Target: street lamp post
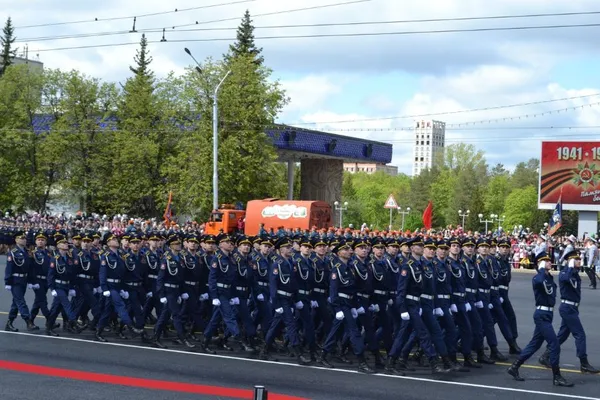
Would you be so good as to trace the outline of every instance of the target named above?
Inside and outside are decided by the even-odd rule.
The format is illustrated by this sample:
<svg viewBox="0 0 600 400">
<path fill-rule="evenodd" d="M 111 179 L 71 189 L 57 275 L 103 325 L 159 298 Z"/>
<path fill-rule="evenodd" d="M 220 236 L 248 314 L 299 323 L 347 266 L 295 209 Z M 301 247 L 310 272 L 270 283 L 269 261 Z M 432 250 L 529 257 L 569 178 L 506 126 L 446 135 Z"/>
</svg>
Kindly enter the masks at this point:
<svg viewBox="0 0 600 400">
<path fill-rule="evenodd" d="M 334 202 L 335 210 L 339 212 L 340 228 L 343 228 L 343 211 L 346 211 L 348 208 L 348 202 L 344 202 L 343 205 L 343 206 L 337 201 Z"/>
<path fill-rule="evenodd" d="M 464 214 L 462 210 L 458 210 L 458 213 L 459 217 L 462 217 L 462 227 L 466 232 L 465 224 L 465 220 L 470 214 L 470 210 L 466 210 L 466 211 Z"/>
<path fill-rule="evenodd" d="M 485 233 L 487 236 L 488 228 L 488 223 L 492 223 L 496 220 L 494 219 L 498 216 L 495 214 L 490 214 L 491 220 L 484 220 L 483 217 L 484 217 L 483 214 L 478 214 L 479 220 L 480 218 L 480 223 L 485 223 Z"/>
<path fill-rule="evenodd" d="M 407 206 L 406 211 L 402 211 L 402 210 L 399 206 L 398 209 L 398 213 L 402 215 L 401 226 L 401 230 L 403 233 L 404 229 L 405 216 L 409 214 L 411 209 L 408 207 Z"/>
<path fill-rule="evenodd" d="M 231 74 L 231 70 L 228 70 L 224 77 L 220 81 L 215 88 L 213 94 L 213 113 L 212 117 L 213 127 L 213 209 L 218 209 L 219 189 L 218 164 L 218 92 L 225 79 Z M 199 63 L 188 48 L 184 48 L 185 52 L 192 58 L 197 65 L 196 67 L 196 71 L 201 74 L 202 70 Z"/>
<path fill-rule="evenodd" d="M 505 220 L 505 215 L 502 215 L 501 217 L 498 215 L 496 215 L 496 221 L 498 224 L 498 229 L 500 229 L 502 224 Z"/>
</svg>

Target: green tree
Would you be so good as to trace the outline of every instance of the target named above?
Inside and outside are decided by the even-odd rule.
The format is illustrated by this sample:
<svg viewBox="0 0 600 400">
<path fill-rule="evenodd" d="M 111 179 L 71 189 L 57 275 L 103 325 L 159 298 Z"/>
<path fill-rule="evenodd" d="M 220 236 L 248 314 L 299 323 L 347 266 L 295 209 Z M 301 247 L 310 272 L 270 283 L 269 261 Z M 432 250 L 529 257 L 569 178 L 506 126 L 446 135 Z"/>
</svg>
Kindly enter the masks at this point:
<svg viewBox="0 0 600 400">
<path fill-rule="evenodd" d="M 485 189 L 484 201 L 485 205 L 485 209 L 488 214 L 491 213 L 497 214 L 504 210 L 504 203 L 510 192 L 511 187 L 510 186 L 509 176 L 505 174 L 498 174 L 491 177 Z"/>
<path fill-rule="evenodd" d="M 8 17 L 2 32 L 3 33 L 0 39 L 1 52 L 0 55 L 0 76 L 4 75 L 4 71 L 13 63 L 13 58 L 16 57 L 17 48 L 12 47 L 16 39 L 14 35 L 14 27 L 12 23 L 11 17 Z"/>
<path fill-rule="evenodd" d="M 530 185 L 538 186 L 539 178 L 539 159 L 532 158 L 526 162 L 521 162 L 517 164 L 511 178 L 511 183 L 513 188 L 522 188 L 526 187 Z"/>
<path fill-rule="evenodd" d="M 247 9 L 237 30 L 237 38 L 235 42 L 229 46 L 229 52 L 223 56 L 227 64 L 232 61 L 230 59 L 242 56 L 245 57 L 250 57 L 255 65 L 259 66 L 264 63 L 264 58 L 261 54 L 262 52 L 262 48 L 258 48 L 255 43 L 254 30 L 255 29 L 253 25 L 249 10 Z"/>
<path fill-rule="evenodd" d="M 457 182 L 457 178 L 453 171 L 446 169 L 445 168 L 431 185 L 430 189 L 432 202 L 434 207 L 432 222 L 432 226 L 437 227 L 444 227 L 451 224 L 456 224 L 458 217 L 457 209 L 454 208 L 453 200 L 454 194 L 454 188 Z"/>
<path fill-rule="evenodd" d="M 515 225 L 521 225 L 536 230 L 536 226 L 532 226 L 537 209 L 537 201 L 538 199 L 536 187 L 534 185 L 530 185 L 523 188 L 514 189 L 508 196 L 505 203 L 504 214 L 506 216 L 505 225 L 511 227 Z"/>
<path fill-rule="evenodd" d="M 490 177 L 492 178 L 503 175 L 508 175 L 510 174 L 508 170 L 506 170 L 503 164 L 499 163 L 498 163 L 491 169 L 490 173 Z"/>
</svg>

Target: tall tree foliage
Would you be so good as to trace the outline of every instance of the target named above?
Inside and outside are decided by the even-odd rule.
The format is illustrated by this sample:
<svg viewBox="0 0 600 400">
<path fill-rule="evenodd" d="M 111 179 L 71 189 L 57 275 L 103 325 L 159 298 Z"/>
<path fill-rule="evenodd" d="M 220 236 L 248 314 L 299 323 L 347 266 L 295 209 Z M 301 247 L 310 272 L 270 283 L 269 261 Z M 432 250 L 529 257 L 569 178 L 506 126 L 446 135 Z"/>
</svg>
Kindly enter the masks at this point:
<svg viewBox="0 0 600 400">
<path fill-rule="evenodd" d="M 229 46 L 229 50 L 227 54 L 224 55 L 225 60 L 228 64 L 233 59 L 241 56 L 244 57 L 250 57 L 255 65 L 259 66 L 264 64 L 264 58 L 261 54 L 262 52 L 262 48 L 257 47 L 255 43 L 254 30 L 255 29 L 253 25 L 249 10 L 247 9 L 237 30 L 237 37 L 235 42 Z"/>
<path fill-rule="evenodd" d="M 14 35 L 14 28 L 11 17 L 8 17 L 2 31 L 2 35 L 0 38 L 0 65 L 0 76 L 4 75 L 4 71 L 13 63 L 13 58 L 16 57 L 17 48 L 13 48 L 13 45 L 16 39 Z"/>
</svg>

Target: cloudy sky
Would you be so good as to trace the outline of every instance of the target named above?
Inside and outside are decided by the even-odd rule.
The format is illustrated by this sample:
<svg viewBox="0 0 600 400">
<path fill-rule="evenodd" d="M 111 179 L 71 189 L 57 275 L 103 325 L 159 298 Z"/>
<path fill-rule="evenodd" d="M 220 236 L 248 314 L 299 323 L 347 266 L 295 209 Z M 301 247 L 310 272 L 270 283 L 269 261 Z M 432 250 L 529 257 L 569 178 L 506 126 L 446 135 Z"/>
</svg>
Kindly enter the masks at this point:
<svg viewBox="0 0 600 400">
<path fill-rule="evenodd" d="M 600 31 L 600 4 L 593 0 L 429 0 L 411 1 L 389 0 L 252 0 L 173 0 L 168 2 L 153 0 L 105 0 L 100 2 L 76 0 L 0 0 L 0 19 L 12 16 L 21 50 L 27 43 L 32 58 L 38 57 L 48 67 L 80 70 L 90 75 L 112 81 L 123 81 L 129 74 L 128 68 L 143 30 L 147 30 L 156 73 L 179 72 L 191 62 L 182 49 L 189 46 L 198 59 L 220 56 L 235 37 L 235 30 L 246 8 L 253 14 L 258 45 L 263 47 L 266 61 L 288 92 L 292 102 L 279 118 L 280 122 L 391 143 L 395 146 L 393 164 L 406 174 L 411 174 L 413 142 L 411 129 L 418 120 L 436 119 L 447 123 L 446 143 L 467 142 L 485 151 L 490 164 L 502 163 L 509 167 L 533 157 L 539 157 L 540 140 L 597 139 L 600 126 L 600 84 L 598 74 L 597 36 Z M 544 29 L 518 29 L 514 28 L 595 24 L 599 26 Z M 137 16 L 137 33 L 131 33 L 133 16 Z M 471 19 L 467 18 L 507 16 L 511 18 Z M 166 27 L 166 42 L 159 42 Z M 480 30 L 490 28 L 512 28 L 508 30 Z M 342 34 L 347 36 L 312 36 Z M 561 16 L 538 16 L 553 13 Z"/>
</svg>

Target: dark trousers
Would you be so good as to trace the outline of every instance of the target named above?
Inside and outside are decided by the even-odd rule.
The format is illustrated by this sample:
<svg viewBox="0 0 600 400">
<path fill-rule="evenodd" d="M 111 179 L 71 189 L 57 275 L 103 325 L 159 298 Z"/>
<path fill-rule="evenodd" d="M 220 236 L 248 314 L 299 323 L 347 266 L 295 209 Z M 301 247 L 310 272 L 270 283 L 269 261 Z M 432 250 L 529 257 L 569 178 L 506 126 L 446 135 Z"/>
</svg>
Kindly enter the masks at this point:
<svg viewBox="0 0 600 400">
<path fill-rule="evenodd" d="M 553 315 L 554 313 L 535 309 L 534 316 L 535 330 L 532 338 L 528 345 L 524 348 L 519 357 L 520 361 L 524 362 L 534 355 L 537 350 L 542 346 L 545 340 L 548 344 L 548 349 L 550 353 L 549 360 L 552 367 L 556 367 L 559 365 L 560 353 L 560 346 L 556 334 L 552 325 Z"/>
<path fill-rule="evenodd" d="M 49 327 L 53 327 L 59 314 L 63 311 L 66 315 L 69 322 L 73 322 L 76 321 L 77 317 L 74 312 L 70 301 L 68 297 L 68 289 L 57 288 L 55 290 L 57 294 L 53 299 L 51 307 L 49 316 L 47 320 L 47 324 Z"/>
<path fill-rule="evenodd" d="M 48 288 L 47 284 L 40 284 L 40 288 L 34 291 L 35 296 L 34 301 L 32 305 L 31 312 L 31 317 L 32 321 L 34 320 L 41 310 L 42 315 L 47 319 L 49 317 L 50 311 L 48 306 L 47 295 Z"/>
<path fill-rule="evenodd" d="M 362 355 L 364 352 L 364 341 L 356 323 L 357 322 L 352 316 L 350 304 L 341 304 L 339 311 L 343 311 L 344 317 L 341 321 L 334 317 L 331 329 L 327 337 L 323 346 L 323 353 L 331 353 L 337 341 L 340 328 L 344 327 L 352 346 L 354 354 L 358 356 Z"/>
<path fill-rule="evenodd" d="M 516 315 L 514 309 L 510 300 L 508 291 L 500 289 L 500 296 L 505 300 L 502 304 L 502 308 L 508 320 L 509 325 L 512 333 L 513 338 L 516 340 L 518 337 L 518 331 Z"/>
<path fill-rule="evenodd" d="M 24 321 L 28 321 L 30 318 L 30 312 L 25 300 L 25 293 L 27 288 L 26 284 L 11 285 L 12 301 L 8 317 L 10 321 L 16 319 L 17 315 L 20 314 Z"/>
<path fill-rule="evenodd" d="M 226 334 L 236 337 L 238 337 L 240 333 L 235 314 L 233 310 L 233 306 L 229 303 L 230 299 L 223 295 L 219 295 L 220 305 L 218 306 L 213 306 L 213 311 L 212 316 L 204 333 L 205 340 L 209 340 L 214 335 L 221 321 L 223 321 L 227 330 Z"/>
</svg>

